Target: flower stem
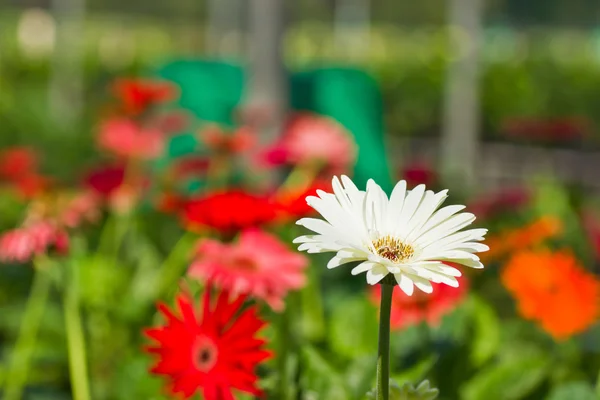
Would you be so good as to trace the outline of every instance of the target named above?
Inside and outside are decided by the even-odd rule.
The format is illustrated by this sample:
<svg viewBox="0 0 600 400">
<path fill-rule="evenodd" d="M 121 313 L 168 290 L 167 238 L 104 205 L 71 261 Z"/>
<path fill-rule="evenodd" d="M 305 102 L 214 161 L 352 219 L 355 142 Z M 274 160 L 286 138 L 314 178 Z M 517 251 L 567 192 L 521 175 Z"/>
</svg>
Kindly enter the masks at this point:
<svg viewBox="0 0 600 400">
<path fill-rule="evenodd" d="M 91 400 L 88 378 L 86 354 L 86 349 L 80 313 L 79 301 L 77 265 L 73 262 L 70 262 L 69 278 L 66 287 L 66 292 L 64 296 L 64 302 L 65 324 L 67 339 L 70 377 L 74 400 Z"/>
<path fill-rule="evenodd" d="M 279 320 L 277 326 L 278 348 L 277 357 L 277 368 L 279 372 L 279 377 L 277 390 L 278 398 L 284 400 L 290 400 L 290 388 L 288 364 L 289 346 L 291 340 L 290 333 L 289 306 L 289 301 L 286 309 L 281 312 L 279 316 Z"/>
<path fill-rule="evenodd" d="M 381 286 L 381 302 L 380 309 L 379 332 L 378 358 L 377 363 L 376 400 L 389 400 L 389 367 L 390 345 L 390 322 L 391 304 L 392 296 L 395 285 L 382 283 Z"/>
<path fill-rule="evenodd" d="M 177 242 L 170 253 L 162 264 L 159 271 L 159 277 L 157 281 L 158 292 L 156 296 L 162 296 L 166 294 L 170 288 L 177 284 L 178 279 L 182 276 L 185 266 L 187 266 L 187 257 L 191 249 L 192 244 L 196 240 L 196 236 L 190 232 L 185 232 Z"/>
<path fill-rule="evenodd" d="M 5 400 L 18 400 L 22 398 L 23 388 L 27 380 L 29 368 L 30 359 L 35 346 L 36 339 L 51 285 L 51 279 L 47 271 L 36 269 L 34 275 L 33 282 L 22 320 L 18 337 L 12 356 L 10 365 L 7 375 L 5 393 Z"/>
</svg>

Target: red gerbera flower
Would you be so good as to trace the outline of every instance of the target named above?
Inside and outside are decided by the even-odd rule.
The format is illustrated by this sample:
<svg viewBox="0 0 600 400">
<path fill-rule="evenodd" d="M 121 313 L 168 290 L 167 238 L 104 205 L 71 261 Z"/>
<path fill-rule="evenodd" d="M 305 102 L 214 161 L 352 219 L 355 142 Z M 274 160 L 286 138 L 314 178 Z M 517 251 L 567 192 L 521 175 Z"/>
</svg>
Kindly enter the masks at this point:
<svg viewBox="0 0 600 400">
<path fill-rule="evenodd" d="M 86 185 L 96 193 L 102 197 L 107 198 L 123 184 L 125 179 L 125 164 L 116 164 L 114 165 L 106 165 L 93 170 L 86 176 L 84 180 Z"/>
<path fill-rule="evenodd" d="M 198 227 L 208 227 L 223 233 L 234 233 L 246 228 L 257 227 L 273 221 L 276 217 L 276 213 L 272 203 L 267 198 L 251 194 L 239 189 L 234 189 L 209 195 L 188 201 L 184 208 L 183 217 L 186 226 L 191 228 Z"/>
<path fill-rule="evenodd" d="M 439 283 L 432 283 L 433 292 L 429 294 L 417 290 L 412 296 L 408 296 L 402 290 L 395 290 L 392 297 L 392 307 L 390 320 L 391 328 L 397 330 L 424 322 L 431 326 L 439 325 L 443 316 L 455 309 L 465 296 L 468 289 L 467 280 L 464 278 L 458 278 L 460 283 L 458 287 L 452 287 Z M 376 285 L 371 288 L 370 295 L 371 300 L 378 305 L 381 290 L 380 285 Z"/>
<path fill-rule="evenodd" d="M 146 335 L 158 343 L 147 348 L 148 352 L 157 356 L 158 360 L 151 370 L 154 374 L 166 376 L 170 380 L 168 388 L 171 394 L 180 396 L 186 399 L 192 397 L 196 392 L 201 390 L 205 400 L 233 400 L 232 388 L 258 396 L 263 394 L 257 386 L 257 379 L 255 369 L 259 363 L 271 357 L 272 353 L 264 349 L 266 341 L 257 337 L 257 333 L 267 324 L 257 316 L 256 306 L 251 306 L 240 312 L 240 308 L 246 299 L 244 295 L 229 301 L 230 296 L 227 291 L 221 291 L 216 302 L 211 302 L 210 284 L 204 294 L 200 318 L 191 298 L 184 294 L 180 294 L 177 299 L 180 316 L 175 315 L 165 304 L 159 304 L 159 309 L 167 319 L 166 325 L 145 331 Z"/>
<path fill-rule="evenodd" d="M 281 191 L 274 196 L 274 201 L 279 212 L 281 220 L 294 220 L 314 214 L 315 210 L 306 203 L 306 197 L 311 196 L 317 196 L 317 190 L 331 191 L 331 181 L 317 180 L 307 187 L 296 189 Z"/>
<path fill-rule="evenodd" d="M 25 147 L 13 147 L 0 152 L 0 178 L 3 179 L 13 181 L 17 181 L 24 176 L 34 173 L 37 169 L 37 157 L 35 153 L 31 148 Z"/>
<path fill-rule="evenodd" d="M 150 107 L 156 104 L 173 100 L 177 97 L 177 92 L 176 88 L 172 83 L 147 79 L 119 79 L 113 85 L 113 91 L 122 103 L 126 112 L 133 115 L 137 115 L 145 111 Z"/>
</svg>

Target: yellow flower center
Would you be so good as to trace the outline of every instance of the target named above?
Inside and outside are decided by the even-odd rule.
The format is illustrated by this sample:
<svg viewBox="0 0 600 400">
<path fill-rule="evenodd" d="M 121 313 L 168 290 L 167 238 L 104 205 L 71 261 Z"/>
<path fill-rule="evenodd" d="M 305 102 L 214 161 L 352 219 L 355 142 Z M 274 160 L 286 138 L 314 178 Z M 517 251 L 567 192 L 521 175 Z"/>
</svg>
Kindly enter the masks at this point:
<svg viewBox="0 0 600 400">
<path fill-rule="evenodd" d="M 380 256 L 396 263 L 405 261 L 411 257 L 414 253 L 413 247 L 404 243 L 397 238 L 388 235 L 388 236 L 381 237 L 374 241 L 372 243 L 376 253 Z"/>
</svg>

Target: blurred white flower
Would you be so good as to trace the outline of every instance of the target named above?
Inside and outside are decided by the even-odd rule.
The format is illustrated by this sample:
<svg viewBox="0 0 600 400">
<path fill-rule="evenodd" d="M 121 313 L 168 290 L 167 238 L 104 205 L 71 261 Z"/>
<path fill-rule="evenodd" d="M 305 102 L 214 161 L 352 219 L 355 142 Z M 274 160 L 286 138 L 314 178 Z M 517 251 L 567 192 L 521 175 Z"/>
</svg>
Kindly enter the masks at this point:
<svg viewBox="0 0 600 400">
<path fill-rule="evenodd" d="M 380 186 L 372 180 L 368 182 L 366 191 L 359 190 L 348 177 L 342 175 L 341 179 L 333 178 L 333 194 L 318 190 L 318 197 L 310 196 L 305 200 L 325 219 L 303 218 L 296 223 L 317 233 L 296 238 L 293 243 L 300 243 L 299 250 L 305 250 L 310 253 L 333 252 L 337 253 L 326 266 L 331 269 L 350 262 L 362 262 L 352 269 L 353 276 L 366 271 L 367 282 L 373 286 L 391 273 L 400 287 L 407 295 L 412 295 L 415 286 L 427 294 L 432 292 L 432 282 L 458 287 L 457 277 L 461 276 L 461 271 L 444 263 L 449 262 L 475 268 L 484 268 L 476 253 L 489 250 L 488 246 L 477 242 L 482 241 L 487 229 L 474 229 L 460 231 L 476 219 L 472 213 L 458 213 L 466 207 L 459 205 L 452 205 L 438 209 L 447 197 L 447 190 L 435 193 L 420 185 L 411 191 L 407 190 L 406 181 L 398 182 L 389 199 Z"/>
<path fill-rule="evenodd" d="M 17 26 L 17 37 L 20 49 L 26 57 L 34 59 L 48 57 L 54 51 L 56 36 L 56 24 L 54 19 L 51 14 L 41 9 L 34 8 L 26 10 L 22 13 Z"/>
</svg>

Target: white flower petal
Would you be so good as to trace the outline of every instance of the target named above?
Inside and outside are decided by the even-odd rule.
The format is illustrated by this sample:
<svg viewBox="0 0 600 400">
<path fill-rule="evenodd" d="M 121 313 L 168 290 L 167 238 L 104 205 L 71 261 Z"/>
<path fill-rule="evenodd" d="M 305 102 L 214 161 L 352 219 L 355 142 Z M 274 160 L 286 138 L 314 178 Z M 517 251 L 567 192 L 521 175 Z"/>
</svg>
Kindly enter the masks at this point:
<svg viewBox="0 0 600 400">
<path fill-rule="evenodd" d="M 414 286 L 413 282 L 409 277 L 402 273 L 398 273 L 400 274 L 394 274 L 394 276 L 400 288 L 406 295 L 411 296 L 413 296 L 412 295 L 414 291 Z"/>
<path fill-rule="evenodd" d="M 403 208 L 401 214 L 399 218 L 395 223 L 396 229 L 396 233 L 401 235 L 406 228 L 407 223 L 410 221 L 422 200 L 425 192 L 425 185 L 421 184 L 414 189 L 409 192 L 405 200 Z"/>
<path fill-rule="evenodd" d="M 336 252 L 335 256 L 328 261 L 327 268 L 333 268 L 351 262 L 362 262 L 350 270 L 353 275 L 365 272 L 368 284 L 380 282 L 388 273 L 393 274 L 400 288 L 410 296 L 416 287 L 429 294 L 433 288 L 431 283 L 442 283 L 452 286 L 458 286 L 457 277 L 461 276 L 461 271 L 443 263 L 450 262 L 473 268 L 483 267 L 476 253 L 489 250 L 488 246 L 481 242 L 488 230 L 480 229 L 461 230 L 473 222 L 475 218 L 473 214 L 462 212 L 464 205 L 440 207 L 447 196 L 447 190 L 436 193 L 426 190 L 423 184 L 410 191 L 406 191 L 407 182 L 401 181 L 396 184 L 389 199 L 379 185 L 370 179 L 365 191 L 359 190 L 347 176 L 332 179 L 333 194 L 318 190 L 316 196 L 307 196 L 307 203 L 319 213 L 322 218 L 303 218 L 298 223 L 315 233 L 301 236 L 295 239 L 299 249 L 311 253 Z"/>
<path fill-rule="evenodd" d="M 385 267 L 379 264 L 377 264 L 367 271 L 367 282 L 371 285 L 378 283 L 389 273 Z"/>
<path fill-rule="evenodd" d="M 388 209 L 387 222 L 385 232 L 393 232 L 396 226 L 397 222 L 400 218 L 402 211 L 406 195 L 407 182 L 404 180 L 400 180 L 395 186 L 390 197 L 389 205 Z"/>
<path fill-rule="evenodd" d="M 346 264 L 352 262 L 358 261 L 361 259 L 359 258 L 347 258 L 336 256 L 334 256 L 334 257 L 330 259 L 327 265 L 327 269 L 332 269 L 344 264 Z"/>
<path fill-rule="evenodd" d="M 364 272 L 368 271 L 378 264 L 370 261 L 366 261 L 358 265 L 351 270 L 351 274 L 353 275 L 357 275 Z"/>
<path fill-rule="evenodd" d="M 433 288 L 431 284 L 430 280 L 414 275 L 409 275 L 409 277 L 413 282 L 416 287 L 422 291 L 429 294 L 433 292 Z"/>
</svg>

